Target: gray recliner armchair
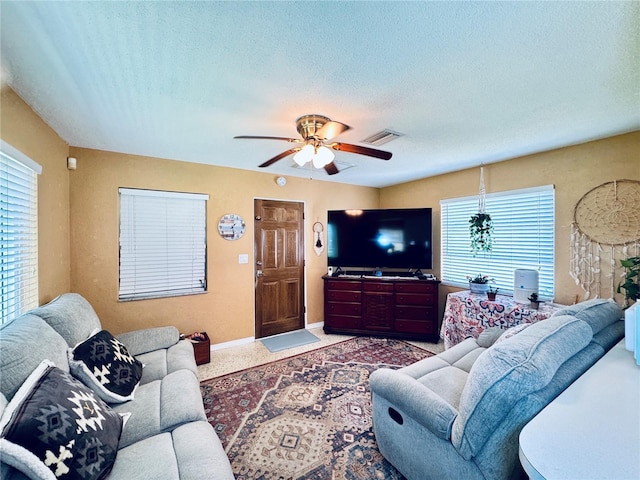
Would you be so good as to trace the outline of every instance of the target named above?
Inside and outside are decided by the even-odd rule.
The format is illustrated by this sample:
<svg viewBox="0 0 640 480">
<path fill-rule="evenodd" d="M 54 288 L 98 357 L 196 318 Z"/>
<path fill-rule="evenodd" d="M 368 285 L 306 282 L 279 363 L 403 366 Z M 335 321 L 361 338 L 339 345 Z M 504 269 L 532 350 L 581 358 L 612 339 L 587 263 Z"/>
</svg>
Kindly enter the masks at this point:
<svg viewBox="0 0 640 480">
<path fill-rule="evenodd" d="M 470 338 L 442 353 L 398 370 L 381 368 L 372 374 L 370 380 L 372 396 L 374 430 L 379 448 L 384 457 L 410 480 L 475 479 L 500 479 L 517 478 L 523 475 L 518 459 L 518 436 L 524 425 L 595 362 L 624 335 L 620 309 L 613 301 L 595 300 L 564 309 L 550 319 L 536 323 L 507 339 L 489 331 L 477 340 Z"/>
</svg>

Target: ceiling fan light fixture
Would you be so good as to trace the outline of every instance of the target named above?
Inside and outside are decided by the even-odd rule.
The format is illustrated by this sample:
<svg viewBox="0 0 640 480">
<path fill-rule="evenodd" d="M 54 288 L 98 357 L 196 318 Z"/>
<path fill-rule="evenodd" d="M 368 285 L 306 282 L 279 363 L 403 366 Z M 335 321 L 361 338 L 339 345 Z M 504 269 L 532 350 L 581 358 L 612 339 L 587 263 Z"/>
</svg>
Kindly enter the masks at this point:
<svg viewBox="0 0 640 480">
<path fill-rule="evenodd" d="M 278 137 L 274 136 L 243 135 L 233 137 L 240 139 L 278 140 L 296 144 L 296 146 L 288 149 L 262 163 L 258 167 L 265 168 L 284 158 L 292 156 L 294 161 L 292 167 L 301 168 L 310 163 L 309 168 L 324 169 L 329 176 L 341 172 L 336 163 L 334 150 L 367 156 L 385 160 L 391 159 L 393 153 L 363 146 L 347 143 L 337 142 L 327 143 L 335 137 L 351 129 L 348 125 L 330 119 L 322 115 L 313 114 L 303 116 L 297 119 L 296 127 L 301 138 Z M 349 164 L 347 168 L 354 166 Z"/>
<path fill-rule="evenodd" d="M 335 155 L 332 150 L 325 146 L 319 146 L 313 158 L 313 164 L 315 168 L 322 168 L 331 163 L 335 157 Z"/>
<path fill-rule="evenodd" d="M 306 144 L 300 151 L 295 154 L 293 158 L 296 163 L 301 166 L 305 165 L 305 164 L 313 159 L 315 152 L 314 146 L 310 144 Z"/>
</svg>

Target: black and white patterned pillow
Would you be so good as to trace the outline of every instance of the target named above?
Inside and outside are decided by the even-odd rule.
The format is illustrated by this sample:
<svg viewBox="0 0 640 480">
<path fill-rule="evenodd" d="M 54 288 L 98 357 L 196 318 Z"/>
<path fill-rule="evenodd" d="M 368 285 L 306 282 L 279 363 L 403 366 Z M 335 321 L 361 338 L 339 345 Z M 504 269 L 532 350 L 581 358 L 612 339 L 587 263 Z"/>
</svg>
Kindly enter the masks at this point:
<svg viewBox="0 0 640 480">
<path fill-rule="evenodd" d="M 3 462 L 12 466 L 33 479 L 70 479 L 97 480 L 105 478 L 113 468 L 123 424 L 121 417 L 84 385 L 69 374 L 57 368 L 50 361 L 43 361 L 23 384 L 6 407 L 0 420 L 0 454 Z"/>
<path fill-rule="evenodd" d="M 105 401 L 111 403 L 122 403 L 133 399 L 135 389 L 141 380 L 143 364 L 130 354 L 124 345 L 106 330 L 100 330 L 89 338 L 75 346 L 69 353 L 69 361 L 71 373 L 92 389 Z"/>
</svg>

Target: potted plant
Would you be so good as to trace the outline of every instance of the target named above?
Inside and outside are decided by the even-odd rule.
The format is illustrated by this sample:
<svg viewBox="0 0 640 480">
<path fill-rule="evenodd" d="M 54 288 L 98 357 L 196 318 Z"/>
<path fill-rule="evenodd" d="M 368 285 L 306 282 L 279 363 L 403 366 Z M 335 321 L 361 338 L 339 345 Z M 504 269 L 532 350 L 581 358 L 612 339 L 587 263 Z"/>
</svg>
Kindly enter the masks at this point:
<svg viewBox="0 0 640 480">
<path fill-rule="evenodd" d="M 471 249 L 474 256 L 479 252 L 490 252 L 492 249 L 492 238 L 493 226 L 491 216 L 488 214 L 483 212 L 479 212 L 473 215 L 472 215 L 469 221 L 469 226 L 471 245 Z"/>
<path fill-rule="evenodd" d="M 538 310 L 539 308 L 539 304 L 543 302 L 539 299 L 538 293 L 534 292 L 527 298 L 530 302 L 530 307 L 533 309 Z"/>
<path fill-rule="evenodd" d="M 497 293 L 499 290 L 499 288 L 498 287 L 494 288 L 493 287 L 489 285 L 487 293 L 487 296 L 488 300 L 493 301 L 495 301 Z"/>
<path fill-rule="evenodd" d="M 638 300 L 640 297 L 640 257 L 630 257 L 629 259 L 619 261 L 626 271 L 624 281 L 620 283 L 617 288 L 617 293 L 622 293 L 621 289 L 624 290 L 625 300 L 625 307 L 629 306 L 631 300 Z"/>
<path fill-rule="evenodd" d="M 494 281 L 486 275 L 478 274 L 475 277 L 467 276 L 466 277 L 469 283 L 469 290 L 473 293 L 484 293 L 488 292 L 489 282 Z"/>
</svg>

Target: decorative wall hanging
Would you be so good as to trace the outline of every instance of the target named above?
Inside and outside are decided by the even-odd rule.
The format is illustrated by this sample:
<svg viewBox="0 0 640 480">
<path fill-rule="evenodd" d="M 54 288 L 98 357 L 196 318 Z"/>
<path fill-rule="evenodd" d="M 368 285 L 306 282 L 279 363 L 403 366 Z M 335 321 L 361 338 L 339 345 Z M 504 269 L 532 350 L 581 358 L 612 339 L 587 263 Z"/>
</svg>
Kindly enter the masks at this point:
<svg viewBox="0 0 640 480">
<path fill-rule="evenodd" d="M 323 237 L 324 227 L 320 222 L 316 222 L 313 226 L 314 234 L 314 249 L 318 257 L 321 255 L 324 249 Z"/>
<path fill-rule="evenodd" d="M 222 238 L 226 240 L 236 240 L 242 237 L 245 231 L 246 226 L 244 220 L 240 215 L 232 214 L 226 214 L 219 220 L 218 227 L 218 231 Z"/>
<path fill-rule="evenodd" d="M 626 275 L 620 261 L 640 254 L 640 181 L 622 179 L 602 184 L 587 192 L 576 204 L 571 229 L 570 274 L 577 284 L 585 291 L 584 298 L 608 296 L 613 298 L 616 292 L 616 287 Z"/>
<path fill-rule="evenodd" d="M 485 212 L 485 200 L 486 194 L 484 182 L 483 167 L 481 167 L 480 172 L 479 198 L 478 203 L 478 213 L 472 215 L 469 221 L 469 225 L 471 248 L 474 257 L 480 252 L 490 252 L 492 249 L 492 238 L 493 228 L 491 216 Z"/>
</svg>

